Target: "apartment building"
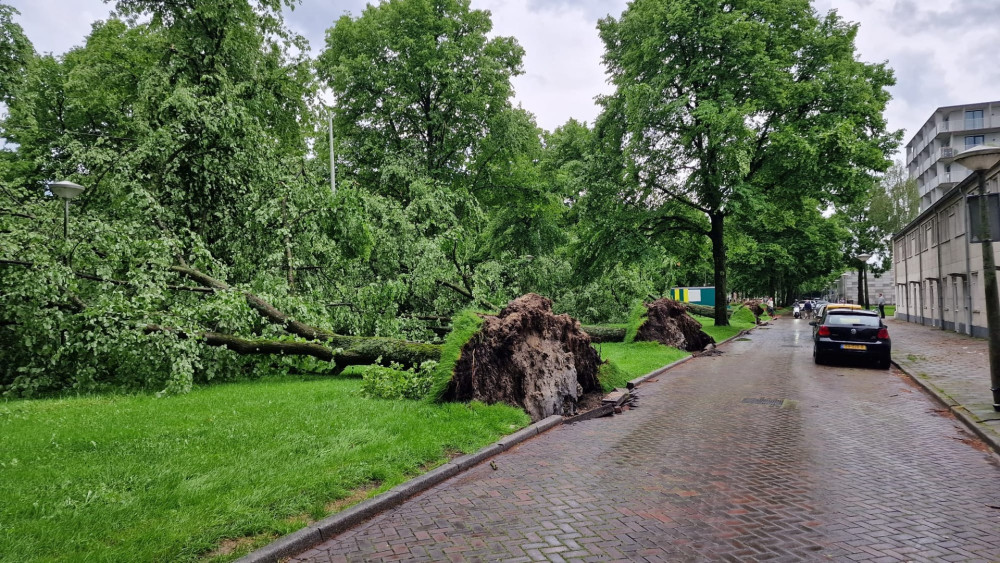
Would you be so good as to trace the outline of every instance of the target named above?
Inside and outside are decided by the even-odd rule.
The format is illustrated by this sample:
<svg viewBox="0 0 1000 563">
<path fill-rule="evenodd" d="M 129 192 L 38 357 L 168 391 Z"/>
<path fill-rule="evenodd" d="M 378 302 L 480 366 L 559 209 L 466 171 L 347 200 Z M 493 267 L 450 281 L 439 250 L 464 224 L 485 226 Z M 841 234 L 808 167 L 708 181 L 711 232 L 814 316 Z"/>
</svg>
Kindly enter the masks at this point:
<svg viewBox="0 0 1000 563">
<path fill-rule="evenodd" d="M 869 300 L 869 304 L 874 307 L 877 303 L 879 293 L 883 294 L 886 300 L 886 304 L 895 305 L 895 279 L 894 272 L 891 267 L 888 271 L 876 275 L 869 270 L 867 274 L 867 281 Z M 848 270 L 825 291 L 828 300 L 852 303 L 858 302 L 858 292 L 859 276 L 857 270 Z"/>
<path fill-rule="evenodd" d="M 896 318 L 981 337 L 988 335 L 983 282 L 982 244 L 970 241 L 968 233 L 970 224 L 966 196 L 978 191 L 978 176 L 950 161 L 954 154 L 980 144 L 1000 145 L 1000 102 L 939 108 L 907 146 L 910 176 L 917 178 L 921 196 L 920 213 L 913 221 L 893 236 L 893 267 L 895 283 Z M 985 172 L 987 192 L 1000 192 L 1000 164 Z M 997 243 L 993 242 L 994 255 L 1000 256 Z"/>
<path fill-rule="evenodd" d="M 906 161 L 909 177 L 916 179 L 920 196 L 920 212 L 928 210 L 933 204 L 970 175 L 968 170 L 950 160 L 955 154 L 973 146 L 985 144 L 1000 145 L 1000 101 L 939 107 L 906 145 Z"/>
</svg>

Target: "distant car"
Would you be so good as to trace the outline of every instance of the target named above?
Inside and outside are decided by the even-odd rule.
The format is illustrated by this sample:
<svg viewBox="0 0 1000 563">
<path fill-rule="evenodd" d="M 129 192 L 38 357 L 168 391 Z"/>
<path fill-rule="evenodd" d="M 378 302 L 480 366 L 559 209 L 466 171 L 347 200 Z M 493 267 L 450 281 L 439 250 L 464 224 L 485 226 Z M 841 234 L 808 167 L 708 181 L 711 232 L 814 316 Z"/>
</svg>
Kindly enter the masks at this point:
<svg viewBox="0 0 1000 563">
<path fill-rule="evenodd" d="M 856 305 L 849 307 L 837 307 L 829 305 L 820 319 L 809 323 L 813 326 L 814 358 L 816 364 L 823 364 L 834 359 L 869 359 L 880 369 L 889 369 L 891 359 L 891 341 L 887 328 L 877 312 L 864 310 Z"/>
<path fill-rule="evenodd" d="M 859 305 L 850 303 L 831 303 L 826 302 L 816 307 L 815 315 L 818 319 L 822 317 L 828 309 L 863 309 L 863 307 Z"/>
</svg>

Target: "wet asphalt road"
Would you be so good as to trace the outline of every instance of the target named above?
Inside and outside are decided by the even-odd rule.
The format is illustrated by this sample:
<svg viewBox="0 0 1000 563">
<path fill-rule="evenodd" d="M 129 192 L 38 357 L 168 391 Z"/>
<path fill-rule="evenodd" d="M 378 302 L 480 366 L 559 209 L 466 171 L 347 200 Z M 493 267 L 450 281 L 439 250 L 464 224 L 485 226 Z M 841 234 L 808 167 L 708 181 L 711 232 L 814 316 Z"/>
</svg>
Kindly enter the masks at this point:
<svg viewBox="0 0 1000 563">
<path fill-rule="evenodd" d="M 721 347 L 722 355 L 696 358 L 639 387 L 640 407 L 617 416 L 561 426 L 496 457 L 496 471 L 486 462 L 424 493 L 401 506 L 299 556 L 300 561 L 1000 561 L 1000 485 L 1000 461 L 895 368 L 887 371 L 852 365 L 814 366 L 807 322 L 783 319 Z"/>
</svg>

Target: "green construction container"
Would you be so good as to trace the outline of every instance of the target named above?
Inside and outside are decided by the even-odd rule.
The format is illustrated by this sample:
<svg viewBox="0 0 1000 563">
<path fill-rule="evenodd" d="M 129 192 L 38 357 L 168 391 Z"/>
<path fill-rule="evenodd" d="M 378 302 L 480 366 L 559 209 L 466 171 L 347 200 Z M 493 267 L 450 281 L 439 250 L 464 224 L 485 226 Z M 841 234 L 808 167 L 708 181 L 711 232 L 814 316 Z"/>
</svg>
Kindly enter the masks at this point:
<svg viewBox="0 0 1000 563">
<path fill-rule="evenodd" d="M 669 295 L 671 299 L 681 302 L 699 305 L 715 307 L 715 289 L 713 285 L 712 287 L 684 287 L 672 288 Z"/>
</svg>

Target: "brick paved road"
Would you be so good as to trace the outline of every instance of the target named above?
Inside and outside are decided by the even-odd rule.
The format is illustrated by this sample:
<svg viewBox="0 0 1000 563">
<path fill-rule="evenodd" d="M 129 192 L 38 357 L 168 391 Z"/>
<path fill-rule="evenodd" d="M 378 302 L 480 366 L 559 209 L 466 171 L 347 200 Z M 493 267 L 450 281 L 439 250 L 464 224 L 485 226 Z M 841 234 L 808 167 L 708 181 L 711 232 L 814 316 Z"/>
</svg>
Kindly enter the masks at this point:
<svg viewBox="0 0 1000 563">
<path fill-rule="evenodd" d="M 1000 561 L 1000 511 L 989 506 L 1000 506 L 1000 463 L 994 455 L 978 450 L 968 434 L 898 372 L 843 366 L 813 366 L 806 322 L 784 319 L 754 332 L 749 339 L 725 345 L 722 356 L 697 358 L 640 387 L 641 407 L 619 416 L 558 427 L 495 458 L 497 470 L 481 465 L 302 555 L 295 561 L 763 561 L 835 560 L 850 561 Z"/>
</svg>

